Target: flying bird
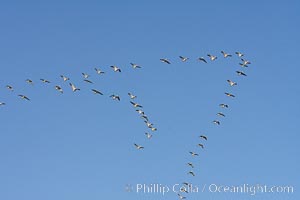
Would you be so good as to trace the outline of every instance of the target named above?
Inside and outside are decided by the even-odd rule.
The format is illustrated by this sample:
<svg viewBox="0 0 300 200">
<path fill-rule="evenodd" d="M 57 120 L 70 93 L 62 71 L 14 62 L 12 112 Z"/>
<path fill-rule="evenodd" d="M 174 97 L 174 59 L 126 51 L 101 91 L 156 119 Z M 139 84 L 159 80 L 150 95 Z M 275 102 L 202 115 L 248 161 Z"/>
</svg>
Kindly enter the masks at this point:
<svg viewBox="0 0 300 200">
<path fill-rule="evenodd" d="M 225 92 L 225 95 L 229 97 L 234 97 L 236 96 L 230 93 Z"/>
<path fill-rule="evenodd" d="M 188 152 L 193 156 L 198 156 L 198 154 L 193 152 Z"/>
<path fill-rule="evenodd" d="M 217 59 L 217 56 L 212 56 L 214 55 L 207 54 L 207 56 L 211 59 L 209 60 L 213 61 Z"/>
<path fill-rule="evenodd" d="M 7 104 L 3 102 L 0 102 L 0 106 L 3 106 Z"/>
<path fill-rule="evenodd" d="M 197 146 L 201 147 L 203 150 L 204 146 L 204 145 L 199 143 Z"/>
<path fill-rule="evenodd" d="M 148 128 L 152 128 L 154 124 L 153 124 L 148 121 L 144 121 L 146 124 Z"/>
<path fill-rule="evenodd" d="M 29 84 L 33 85 L 33 81 L 30 79 L 26 79 L 26 82 Z"/>
<path fill-rule="evenodd" d="M 151 127 L 151 131 L 157 131 L 157 128 L 153 127 Z"/>
<path fill-rule="evenodd" d="M 61 75 L 60 76 L 63 80 L 65 82 L 71 79 L 68 78 L 68 77 Z"/>
<path fill-rule="evenodd" d="M 220 125 L 220 121 L 216 120 L 214 120 L 213 123 L 217 125 Z"/>
<path fill-rule="evenodd" d="M 244 72 L 240 71 L 236 71 L 236 73 L 240 76 L 247 76 Z"/>
<path fill-rule="evenodd" d="M 116 95 L 112 94 L 114 95 L 110 95 L 110 96 L 113 100 L 117 100 L 120 101 L 120 96 Z"/>
<path fill-rule="evenodd" d="M 225 114 L 224 114 L 220 112 L 216 114 L 219 116 L 224 117 L 225 117 Z"/>
<path fill-rule="evenodd" d="M 115 72 L 121 72 L 121 69 L 116 66 L 110 66 L 113 70 Z"/>
<path fill-rule="evenodd" d="M 177 196 L 178 194 L 179 199 L 181 199 L 182 200 L 187 198 L 178 193 Z"/>
<path fill-rule="evenodd" d="M 30 101 L 30 100 L 27 96 L 23 95 L 17 95 L 22 98 L 21 99 L 27 100 Z"/>
<path fill-rule="evenodd" d="M 49 83 L 51 82 L 45 79 L 39 79 L 44 83 Z"/>
<path fill-rule="evenodd" d="M 188 174 L 192 174 L 190 175 L 195 176 L 194 172 L 193 171 L 189 171 Z"/>
<path fill-rule="evenodd" d="M 182 62 L 186 62 L 189 58 L 181 56 L 178 57 L 180 58 Z"/>
<path fill-rule="evenodd" d="M 235 54 L 239 57 L 243 57 L 245 55 L 240 52 L 235 52 Z"/>
<path fill-rule="evenodd" d="M 230 86 L 234 86 L 238 84 L 237 83 L 230 80 L 227 80 L 227 82 L 228 82 Z"/>
<path fill-rule="evenodd" d="M 193 164 L 189 162 L 189 163 L 186 164 L 188 165 L 193 168 L 194 168 Z"/>
<path fill-rule="evenodd" d="M 150 134 L 146 132 L 145 134 L 148 139 L 151 139 L 152 138 L 152 134 Z"/>
<path fill-rule="evenodd" d="M 144 147 L 135 143 L 134 144 L 134 145 L 138 150 L 143 149 L 144 149 Z"/>
<path fill-rule="evenodd" d="M 133 93 L 128 93 L 128 94 L 130 98 L 130 99 L 134 99 L 138 96 L 131 94 Z"/>
<path fill-rule="evenodd" d="M 137 103 L 135 103 L 131 101 L 130 102 L 135 108 L 139 108 L 137 107 L 142 108 L 142 106 Z"/>
<path fill-rule="evenodd" d="M 160 61 L 164 63 L 171 64 L 171 63 L 168 59 L 164 58 L 161 58 Z"/>
<path fill-rule="evenodd" d="M 6 85 L 6 88 L 11 91 L 14 91 L 13 87 L 9 85 Z"/>
<path fill-rule="evenodd" d="M 87 79 L 82 80 L 88 83 L 93 84 L 93 82 Z"/>
<path fill-rule="evenodd" d="M 201 135 L 198 137 L 205 139 L 203 140 L 207 140 L 207 137 L 203 135 Z"/>
<path fill-rule="evenodd" d="M 143 111 L 139 109 L 136 110 L 139 114 L 144 115 L 145 114 L 144 111 Z"/>
<path fill-rule="evenodd" d="M 100 69 L 96 68 L 94 68 L 96 72 L 96 73 L 100 75 L 106 73 Z"/>
<path fill-rule="evenodd" d="M 85 79 L 87 79 L 91 76 L 85 73 L 82 73 L 82 74 L 84 78 Z"/>
<path fill-rule="evenodd" d="M 133 63 L 130 63 L 131 65 L 134 69 L 139 68 L 141 68 L 141 66 L 137 64 Z"/>
<path fill-rule="evenodd" d="M 55 89 L 61 93 L 63 93 L 63 89 L 61 88 L 62 87 L 57 85 L 56 84 Z"/>
<path fill-rule="evenodd" d="M 231 57 L 232 57 L 232 55 L 227 53 L 223 51 L 220 52 L 223 54 L 224 58 Z"/>
<path fill-rule="evenodd" d="M 71 87 L 73 92 L 74 92 L 81 90 L 74 85 L 75 84 L 70 83 L 69 84 Z"/>
<path fill-rule="evenodd" d="M 96 94 L 102 95 L 104 94 L 99 91 L 95 89 L 91 89 L 95 95 Z"/>
<path fill-rule="evenodd" d="M 198 60 L 203 62 L 206 63 L 208 62 L 203 58 L 205 57 L 201 57 L 199 58 L 198 59 Z"/>
<path fill-rule="evenodd" d="M 220 104 L 219 106 L 223 108 L 227 108 L 230 107 L 226 104 Z"/>
<path fill-rule="evenodd" d="M 149 121 L 148 117 L 146 115 L 142 115 L 141 118 L 146 119 L 144 120 Z"/>
</svg>

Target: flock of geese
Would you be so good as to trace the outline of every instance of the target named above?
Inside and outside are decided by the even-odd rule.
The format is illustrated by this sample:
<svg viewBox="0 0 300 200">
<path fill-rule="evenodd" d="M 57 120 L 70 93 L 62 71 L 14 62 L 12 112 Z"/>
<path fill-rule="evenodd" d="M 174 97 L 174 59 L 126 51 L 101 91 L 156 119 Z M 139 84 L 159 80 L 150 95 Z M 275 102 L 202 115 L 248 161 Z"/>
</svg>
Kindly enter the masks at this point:
<svg viewBox="0 0 300 200">
<path fill-rule="evenodd" d="M 143 110 L 143 106 L 135 102 L 137 96 L 130 92 L 128 92 L 129 102 L 135 110 L 139 116 L 144 122 L 149 131 L 145 132 L 145 136 L 147 139 L 151 139 L 153 135 L 150 133 L 158 130 L 154 125 L 154 124 L 150 122 L 148 117 Z M 64 75 L 60 75 L 61 81 L 69 85 L 69 89 L 73 92 L 77 92 L 81 90 L 68 77 Z M 244 54 L 239 52 L 235 52 L 236 56 L 240 59 L 239 65 L 243 68 L 246 68 L 252 63 L 244 58 Z M 197 60 L 203 63 L 213 62 L 218 59 L 218 56 L 210 54 L 207 54 L 207 59 L 204 57 L 199 57 Z M 205 145 L 204 144 L 209 138 L 205 135 L 200 135 L 196 146 L 201 149 L 204 149 Z M 218 126 L 221 125 L 221 118 L 225 117 L 225 114 L 221 111 L 217 113 L 216 112 L 217 118 L 212 121 L 213 124 Z M 192 162 L 188 162 L 187 165 L 190 169 L 187 174 L 194 177 L 196 175 L 193 170 L 195 167 Z M 92 85 L 93 81 L 90 79 L 90 75 L 86 73 L 82 73 L 83 81 L 87 83 Z M 54 84 L 54 89 L 63 95 L 65 88 L 58 84 Z M 28 96 L 19 93 L 16 96 L 23 100 L 28 101 L 32 100 Z M 120 67 L 113 65 L 115 66 L 110 66 L 111 70 L 116 73 L 121 73 L 122 71 Z M 230 87 L 234 87 L 238 85 L 237 82 L 227 78 L 227 83 Z M 186 197 L 182 195 L 189 192 L 187 189 L 182 189 L 181 193 L 178 193 L 178 197 L 181 199 L 186 199 Z M 120 101 L 121 97 L 116 94 L 110 94 L 108 97 L 116 101 Z M 91 92 L 96 95 L 104 95 L 99 89 L 91 88 Z M 161 62 L 169 65 L 173 62 L 165 57 L 160 59 Z M 95 73 L 100 76 L 105 74 L 105 72 L 98 68 L 94 68 Z M 228 59 L 234 55 L 221 51 L 222 57 Z M 218 106 L 223 110 L 229 109 L 229 105 L 225 103 L 222 103 Z M 246 77 L 247 75 L 242 70 L 237 70 L 236 73 L 239 76 Z M 143 68 L 139 65 L 134 63 L 129 63 L 133 69 L 138 69 Z M 39 81 L 43 84 L 51 84 L 52 82 L 46 79 L 41 78 Z M 5 85 L 6 89 L 12 92 L 16 91 L 12 85 Z M 235 95 L 228 91 L 224 93 L 228 98 L 235 98 Z M 179 59 L 183 62 L 187 62 L 190 58 L 179 55 Z M 195 157 L 199 156 L 198 152 L 189 151 L 190 157 Z M 144 146 L 134 143 L 134 147 L 138 150 L 144 149 Z M 30 85 L 34 85 L 34 81 L 30 79 L 26 79 L 25 82 Z M 188 187 L 187 188 L 191 187 L 191 184 L 187 182 L 183 182 L 184 188 Z M 0 102 L 0 107 L 5 106 L 7 102 Z"/>
</svg>

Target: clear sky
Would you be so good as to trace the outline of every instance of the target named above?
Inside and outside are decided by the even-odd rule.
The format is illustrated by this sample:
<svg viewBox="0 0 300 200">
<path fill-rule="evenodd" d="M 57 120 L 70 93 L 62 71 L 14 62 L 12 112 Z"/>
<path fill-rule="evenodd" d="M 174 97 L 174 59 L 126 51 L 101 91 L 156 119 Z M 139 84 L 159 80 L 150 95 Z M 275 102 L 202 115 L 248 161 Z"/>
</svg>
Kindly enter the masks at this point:
<svg viewBox="0 0 300 200">
<path fill-rule="evenodd" d="M 5 102 L 6 106 L 0 106 L 0 200 L 37 200 L 156 199 L 178 199 L 176 193 L 170 191 L 164 195 L 136 192 L 136 184 L 159 184 L 171 187 L 177 183 L 190 182 L 201 190 L 205 186 L 205 192 L 182 194 L 189 199 L 246 199 L 299 199 L 299 153 L 300 90 L 299 81 L 300 5 L 299 1 L 225 1 L 156 1 L 55 1 L 42 2 L 30 1 L 0 1 L 0 102 Z M 207 188 L 213 184 L 227 186 L 238 186 L 243 184 L 277 186 L 294 186 L 294 194 L 279 193 L 254 195 L 210 192 Z M 138 96 L 135 101 L 141 104 L 149 119 L 157 129 L 149 141 L 144 134 L 149 130 L 129 102 L 128 91 Z M 246 70 L 238 66 L 239 58 L 233 53 L 237 51 L 244 53 L 244 58 L 252 62 Z M 61 74 L 68 76 L 81 90 L 73 93 L 69 85 L 60 79 Z M 217 60 L 207 64 L 199 62 L 197 58 L 203 56 L 208 60 L 207 53 L 219 56 Z M 91 75 L 90 79 L 94 84 L 84 83 L 82 76 L 83 72 Z M 123 72 L 117 74 L 110 69 L 111 64 L 119 66 Z M 186 162 L 193 162 L 195 178 L 187 174 L 191 169 Z M 221 50 L 234 54 L 232 58 L 224 59 L 221 54 Z M 114 101 L 107 96 L 117 93 L 121 98 L 120 102 Z M 248 77 L 238 77 L 234 71 L 243 69 Z M 98 76 L 94 70 L 95 66 L 101 68 L 106 74 Z M 239 84 L 232 88 L 226 83 L 227 78 Z M 64 90 L 64 94 L 60 94 L 53 88 L 59 84 Z M 97 89 L 103 92 L 103 96 L 93 94 L 90 89 Z M 20 100 L 19 93 L 28 96 L 32 101 Z M 160 62 L 160 58 L 170 58 L 171 65 Z M 131 61 L 143 67 L 135 70 L 130 66 Z M 179 60 L 178 55 L 189 57 L 188 61 L 184 63 Z M 132 143 L 143 145 L 146 149 L 136 150 Z M 229 109 L 220 109 L 219 103 L 228 103 Z M 228 91 L 237 96 L 231 99 L 223 94 Z M 41 84 L 40 78 L 49 79 L 51 84 Z M 202 133 L 208 137 L 207 142 L 197 137 Z M 222 121 L 220 127 L 211 123 L 215 119 Z M 199 153 L 199 157 L 191 157 L 189 150 Z M 215 115 L 220 110 L 225 114 L 225 119 Z M 13 93 L 4 87 L 9 84 L 14 87 Z M 24 81 L 29 78 L 35 82 L 32 86 Z M 134 191 L 128 192 L 124 189 L 128 184 Z M 205 145 L 203 150 L 196 146 L 200 142 Z"/>
</svg>

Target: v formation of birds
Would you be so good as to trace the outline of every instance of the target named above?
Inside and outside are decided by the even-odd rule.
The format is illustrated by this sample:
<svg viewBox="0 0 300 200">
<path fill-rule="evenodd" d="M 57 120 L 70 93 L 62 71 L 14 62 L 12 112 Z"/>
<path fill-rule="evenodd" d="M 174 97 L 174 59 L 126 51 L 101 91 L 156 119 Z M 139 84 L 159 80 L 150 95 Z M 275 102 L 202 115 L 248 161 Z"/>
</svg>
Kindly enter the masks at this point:
<svg viewBox="0 0 300 200">
<path fill-rule="evenodd" d="M 129 102 L 136 111 L 144 121 L 149 131 L 145 133 L 145 137 L 150 140 L 153 136 L 151 132 L 157 131 L 157 128 L 149 120 L 143 109 L 143 106 L 135 102 L 137 96 L 129 91 L 128 93 Z M 60 75 L 60 77 L 63 82 L 67 82 L 70 88 L 73 92 L 77 92 L 81 90 L 68 77 L 64 75 Z M 251 62 L 245 59 L 243 53 L 239 52 L 235 52 L 236 56 L 240 59 L 239 65 L 243 68 L 247 68 L 251 63 Z M 201 57 L 197 58 L 198 62 L 201 62 L 207 65 L 208 61 L 212 62 L 217 61 L 218 55 L 207 54 L 207 60 L 205 57 Z M 205 135 L 200 135 L 197 141 L 198 141 L 196 145 L 198 147 L 199 151 L 205 148 L 205 144 L 208 140 L 208 137 Z M 212 120 L 212 124 L 219 126 L 221 125 L 221 118 L 227 116 L 221 111 L 216 114 L 217 118 Z M 191 162 L 187 162 L 187 167 L 190 168 L 186 174 L 195 177 L 196 173 L 192 170 L 194 170 L 196 166 Z M 89 79 L 90 75 L 82 72 L 83 81 L 90 84 L 94 83 Z M 55 83 L 53 88 L 63 95 L 64 91 L 63 87 Z M 117 66 L 109 66 L 113 72 L 119 73 L 123 72 L 121 68 Z M 238 85 L 238 83 L 231 79 L 227 79 L 227 83 L 230 87 L 234 87 Z M 22 93 L 18 93 L 17 96 L 21 99 L 27 101 L 31 100 L 29 97 Z M 219 104 L 220 110 L 225 110 L 229 108 L 229 104 L 223 102 Z M 113 100 L 118 101 L 122 100 L 120 96 L 116 94 L 112 94 L 108 96 Z M 170 65 L 172 64 L 171 60 L 164 58 L 160 58 L 160 62 Z M 97 95 L 105 95 L 99 90 L 92 87 L 91 92 Z M 226 59 L 227 59 L 234 55 L 221 51 L 221 56 Z M 133 143 L 134 147 L 138 150 L 142 150 L 145 148 L 142 144 Z M 245 72 L 241 70 L 237 70 L 235 75 L 245 77 L 247 76 Z M 106 73 L 98 68 L 94 68 L 96 75 L 103 75 Z M 229 90 L 223 93 L 229 98 L 235 98 L 235 94 L 232 94 Z M 46 79 L 41 78 L 39 81 L 43 84 L 51 84 L 52 82 Z M 143 67 L 134 63 L 129 63 L 133 69 L 139 69 Z M 5 85 L 6 89 L 12 92 L 16 91 L 12 85 Z M 179 56 L 178 60 L 179 59 L 183 62 L 188 62 L 190 59 L 187 57 Z M 190 157 L 195 157 L 199 156 L 198 152 L 189 151 Z M 179 199 L 184 199 L 187 198 L 181 194 L 189 192 L 185 190 L 178 194 Z M 30 85 L 32 85 L 36 82 L 30 79 L 26 79 L 25 82 Z M 184 187 L 185 186 L 190 188 L 191 184 L 187 182 L 183 182 Z M 0 102 L 0 107 L 6 106 L 6 102 Z"/>
</svg>

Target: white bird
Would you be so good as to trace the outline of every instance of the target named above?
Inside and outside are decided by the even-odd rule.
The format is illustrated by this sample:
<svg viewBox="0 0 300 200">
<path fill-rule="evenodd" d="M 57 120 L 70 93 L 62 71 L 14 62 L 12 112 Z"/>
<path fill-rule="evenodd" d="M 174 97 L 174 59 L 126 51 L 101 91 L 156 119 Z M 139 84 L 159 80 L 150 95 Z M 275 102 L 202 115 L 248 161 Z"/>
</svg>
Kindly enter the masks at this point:
<svg viewBox="0 0 300 200">
<path fill-rule="evenodd" d="M 143 149 L 144 149 L 144 147 L 135 143 L 134 144 L 134 145 L 138 150 Z"/>
<path fill-rule="evenodd" d="M 187 57 L 179 56 L 179 58 L 180 58 L 182 62 L 186 62 L 189 58 Z"/>
<path fill-rule="evenodd" d="M 220 121 L 216 120 L 214 120 L 213 123 L 217 125 L 220 125 Z"/>
<path fill-rule="evenodd" d="M 63 89 L 61 88 L 62 87 L 57 85 L 56 84 L 55 89 L 61 93 L 63 93 Z"/>
<path fill-rule="evenodd" d="M 85 79 L 87 79 L 91 76 L 85 73 L 82 73 L 82 74 L 84 78 Z"/>
<path fill-rule="evenodd" d="M 14 91 L 13 87 L 9 85 L 6 85 L 6 88 L 11 91 Z"/>
<path fill-rule="evenodd" d="M 160 61 L 164 63 L 171 64 L 171 63 L 168 59 L 164 58 L 161 58 Z"/>
<path fill-rule="evenodd" d="M 44 83 L 49 83 L 51 82 L 45 79 L 39 79 Z"/>
<path fill-rule="evenodd" d="M 208 62 L 203 58 L 205 57 L 201 57 L 199 58 L 198 59 L 198 60 L 203 62 L 206 63 Z"/>
<path fill-rule="evenodd" d="M 102 95 L 104 94 L 99 91 L 95 89 L 91 89 L 95 95 L 96 94 Z"/>
<path fill-rule="evenodd" d="M 0 102 L 0 106 L 3 106 L 7 104 L 3 102 Z"/>
<path fill-rule="evenodd" d="M 247 76 L 244 72 L 240 71 L 236 71 L 236 73 L 240 76 Z"/>
<path fill-rule="evenodd" d="M 151 127 L 151 131 L 157 131 L 157 128 L 153 127 Z"/>
<path fill-rule="evenodd" d="M 225 95 L 229 97 L 234 97 L 236 96 L 230 93 L 225 92 Z"/>
<path fill-rule="evenodd" d="M 145 114 L 144 111 L 143 111 L 139 109 L 136 110 L 139 114 L 144 115 Z"/>
<path fill-rule="evenodd" d="M 100 69 L 96 68 L 95 69 L 96 73 L 100 75 L 106 73 Z"/>
<path fill-rule="evenodd" d="M 209 60 L 213 61 L 217 59 L 217 56 L 212 55 L 208 54 L 206 55 L 211 59 Z"/>
<path fill-rule="evenodd" d="M 240 52 L 235 52 L 235 54 L 239 57 L 243 57 L 245 55 Z"/>
<path fill-rule="evenodd" d="M 17 95 L 22 98 L 20 99 L 24 99 L 30 101 L 30 100 L 27 96 L 23 95 Z"/>
<path fill-rule="evenodd" d="M 230 107 L 226 104 L 220 104 L 219 106 L 223 108 L 227 108 Z"/>
<path fill-rule="evenodd" d="M 200 156 L 198 154 L 193 152 L 188 152 L 193 156 Z"/>
<path fill-rule="evenodd" d="M 121 72 L 121 69 L 116 66 L 110 66 L 113 70 L 115 72 Z"/>
<path fill-rule="evenodd" d="M 187 198 L 178 193 L 177 195 L 180 197 L 178 198 L 182 200 L 185 199 Z"/>
<path fill-rule="evenodd" d="M 133 93 L 128 93 L 128 94 L 130 98 L 130 99 L 134 99 L 138 96 L 131 94 Z"/>
<path fill-rule="evenodd" d="M 144 106 L 142 106 L 137 103 L 130 101 L 131 104 L 136 108 L 142 108 Z"/>
<path fill-rule="evenodd" d="M 74 85 L 75 84 L 70 83 L 69 84 L 71 87 L 73 92 L 74 92 L 81 90 Z"/>
<path fill-rule="evenodd" d="M 148 121 L 144 121 L 146 124 L 148 128 L 153 128 L 151 127 L 155 124 L 153 124 Z"/>
<path fill-rule="evenodd" d="M 233 81 L 229 80 L 226 81 L 228 82 L 230 86 L 234 86 L 238 84 L 237 83 Z"/>
<path fill-rule="evenodd" d="M 60 75 L 60 76 L 63 80 L 65 82 L 71 79 L 69 79 L 69 78 L 63 75 Z"/>
<path fill-rule="evenodd" d="M 231 57 L 232 57 L 232 55 L 227 53 L 223 51 L 220 52 L 223 54 L 224 58 Z"/>
<path fill-rule="evenodd" d="M 141 66 L 137 64 L 133 63 L 130 63 L 131 65 L 134 69 L 139 68 L 141 68 Z"/>
<path fill-rule="evenodd" d="M 150 134 L 146 132 L 145 134 L 148 139 L 151 139 L 152 138 L 152 134 Z"/>
<path fill-rule="evenodd" d="M 225 114 L 224 114 L 220 112 L 216 114 L 219 116 L 224 117 L 225 117 Z"/>
<path fill-rule="evenodd" d="M 114 100 L 116 100 L 120 101 L 120 96 L 112 94 L 112 95 L 109 96 Z"/>
</svg>

